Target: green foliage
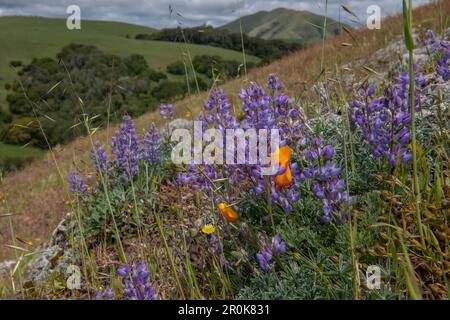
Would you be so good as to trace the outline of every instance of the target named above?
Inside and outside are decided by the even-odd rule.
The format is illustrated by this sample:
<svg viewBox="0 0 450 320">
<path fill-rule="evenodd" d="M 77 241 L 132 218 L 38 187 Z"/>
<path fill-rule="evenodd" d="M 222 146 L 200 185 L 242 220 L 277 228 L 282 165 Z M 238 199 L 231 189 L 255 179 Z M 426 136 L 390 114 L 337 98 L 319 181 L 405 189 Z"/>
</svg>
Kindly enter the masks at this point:
<svg viewBox="0 0 450 320">
<path fill-rule="evenodd" d="M 0 106 L 0 124 L 3 123 L 10 123 L 12 120 L 12 116 L 9 112 L 5 111 L 1 105 Z M 1 129 L 0 131 L 0 136 L 1 134 Z"/>
<path fill-rule="evenodd" d="M 166 71 L 171 74 L 176 75 L 185 75 L 186 71 L 185 64 L 181 61 L 177 61 L 170 64 L 166 67 Z"/>
<path fill-rule="evenodd" d="M 17 68 L 17 67 L 21 67 L 23 65 L 22 61 L 18 60 L 13 60 L 8 64 L 11 66 Z"/>
<path fill-rule="evenodd" d="M 167 102 L 172 100 L 176 100 L 181 98 L 185 95 L 187 88 L 186 90 L 186 85 L 181 82 L 169 81 L 165 81 L 161 83 L 158 86 L 153 89 L 152 94 L 155 98 L 161 101 Z"/>
<path fill-rule="evenodd" d="M 218 56 L 214 56 L 203 55 L 199 56 L 195 56 L 193 60 L 193 64 L 196 72 L 206 75 L 208 78 L 213 79 L 219 75 L 220 75 L 222 79 L 234 78 L 239 76 L 243 73 L 243 69 L 242 64 L 237 61 L 225 60 Z M 247 70 L 255 66 L 252 64 L 248 64 Z"/>
<path fill-rule="evenodd" d="M 226 30 L 233 33 L 240 33 L 241 27 L 243 32 L 252 37 L 259 37 L 268 40 L 273 40 L 275 39 L 306 44 L 310 44 L 321 40 L 322 36 L 322 30 L 319 26 L 323 26 L 324 16 L 319 15 L 306 11 L 299 11 L 279 8 L 272 11 L 261 11 L 251 15 L 245 16 L 221 27 L 220 30 Z M 341 33 L 339 22 L 328 17 L 327 30 L 327 38 L 337 35 Z"/>
<path fill-rule="evenodd" d="M 39 127 L 39 123 L 34 118 L 30 117 L 21 117 L 15 121 L 14 125 L 7 126 L 3 131 L 1 137 L 3 142 L 8 144 L 19 145 L 23 145 L 28 144 L 41 147 L 45 147 L 44 142 L 43 143 L 44 138 L 41 131 Z M 50 120 L 41 118 L 38 120 L 46 123 Z"/>
<path fill-rule="evenodd" d="M 172 29 L 166 29 L 150 34 L 138 34 L 135 39 L 142 40 L 155 40 L 159 41 L 184 42 L 185 40 L 189 43 L 213 46 L 236 51 L 242 51 L 242 40 L 244 41 L 246 53 L 261 58 L 264 64 L 280 58 L 290 52 L 305 47 L 300 43 L 293 43 L 280 40 L 266 40 L 259 38 L 250 37 L 246 35 L 242 35 L 238 32 L 231 33 L 226 30 L 220 29 L 215 29 L 209 26 L 201 26 L 203 27 L 187 28 L 181 30 L 180 28 Z"/>
<path fill-rule="evenodd" d="M 170 42 L 158 41 L 145 42 L 134 40 L 136 34 L 149 34 L 155 31 L 151 28 L 119 22 L 94 21 L 84 20 L 81 32 L 67 32 L 65 19 L 52 19 L 36 17 L 22 17 L 0 17 L 0 41 L 2 45 L 0 52 L 0 104 L 5 104 L 7 92 L 3 89 L 6 83 L 12 83 L 17 74 L 8 64 L 12 61 L 22 61 L 24 65 L 29 63 L 36 57 L 48 57 L 55 58 L 62 48 L 72 43 L 95 46 L 106 53 L 124 57 L 134 54 L 144 56 L 146 61 L 153 69 L 161 71 L 165 69 L 167 65 L 182 58 L 179 44 Z M 242 53 L 210 46 L 194 45 L 188 44 L 186 47 L 193 56 L 203 54 L 219 55 L 226 59 L 235 60 L 242 60 Z M 247 61 L 257 63 L 260 59 L 249 55 Z M 11 36 L 11 30 L 14 30 L 14 36 Z"/>
<path fill-rule="evenodd" d="M 42 135 L 37 131 L 35 126 L 30 129 L 28 124 L 34 116 L 39 116 L 44 131 L 51 145 L 67 142 L 83 133 L 79 115 L 85 111 L 90 118 L 95 117 L 94 125 L 101 125 L 109 113 L 113 121 L 126 113 L 137 116 L 145 112 L 157 108 L 159 98 L 148 95 L 153 87 L 157 87 L 159 82 L 167 77 L 163 74 L 152 70 L 141 55 L 133 55 L 123 58 L 105 53 L 92 46 L 73 44 L 64 48 L 57 56 L 59 61 L 49 58 L 37 58 L 20 69 L 20 81 L 15 81 L 7 98 L 10 112 L 15 116 L 14 124 L 4 133 L 3 141 L 14 144 L 24 144 L 28 143 L 41 147 L 46 147 L 46 143 Z M 178 91 L 166 91 L 167 99 L 178 96 Z M 78 97 L 87 102 L 82 111 L 80 107 Z M 111 93 L 111 100 L 109 105 L 108 97 Z"/>
<path fill-rule="evenodd" d="M 20 169 L 24 165 L 28 163 L 37 157 L 41 156 L 43 153 L 40 149 L 29 147 L 23 147 L 11 145 L 0 143 L 0 172 L 9 171 Z"/>
<path fill-rule="evenodd" d="M 97 183 L 92 192 L 87 198 L 81 198 L 77 207 L 81 214 L 81 220 L 83 228 L 84 236 L 90 244 L 96 244 L 104 240 L 112 243 L 115 239 L 116 235 L 109 205 L 113 208 L 114 219 L 122 238 L 131 238 L 136 237 L 137 230 L 146 227 L 150 214 L 148 206 L 148 201 L 152 202 L 161 182 L 167 178 L 169 174 L 168 170 L 165 166 L 169 152 L 167 148 L 161 147 L 161 160 L 151 164 L 147 164 L 140 160 L 139 167 L 139 174 L 133 181 L 132 186 L 129 181 L 125 181 L 119 178 L 120 170 L 116 165 L 114 161 L 111 164 L 108 177 L 104 177 L 107 181 L 107 190 L 106 194 L 101 181 Z M 146 199 L 146 201 L 141 201 L 141 199 Z"/>
<path fill-rule="evenodd" d="M 348 236 L 348 224 L 342 225 L 326 225 L 320 222 L 317 213 L 321 210 L 320 205 L 313 196 L 304 190 L 302 198 L 294 207 L 294 212 L 289 216 L 280 210 L 277 215 L 277 231 L 285 242 L 287 247 L 287 253 L 280 256 L 273 270 L 266 272 L 259 269 L 254 252 L 249 258 L 255 269 L 241 274 L 239 279 L 234 279 L 238 292 L 238 299 L 352 299 L 352 266 Z M 374 210 L 372 213 L 363 218 L 359 227 L 360 232 L 357 241 L 357 247 L 359 251 L 363 252 L 375 244 L 378 238 L 377 233 L 379 229 L 367 228 L 375 222 L 378 216 Z M 373 293 L 365 290 L 361 287 L 362 293 L 366 299 L 392 299 L 397 297 L 401 294 L 384 285 L 379 291 Z M 365 256 L 361 261 L 362 263 L 377 264 L 384 270 L 383 279 L 391 279 L 391 275 L 385 270 L 390 270 L 390 266 L 383 263 L 381 259 L 375 257 Z M 248 201 L 252 201 L 248 199 L 242 206 L 248 208 Z M 365 280 L 365 274 L 361 273 L 360 278 Z M 267 232 L 258 227 L 260 232 Z M 377 201 L 373 197 L 371 201 Z M 253 225 L 257 225 L 254 221 Z"/>
</svg>

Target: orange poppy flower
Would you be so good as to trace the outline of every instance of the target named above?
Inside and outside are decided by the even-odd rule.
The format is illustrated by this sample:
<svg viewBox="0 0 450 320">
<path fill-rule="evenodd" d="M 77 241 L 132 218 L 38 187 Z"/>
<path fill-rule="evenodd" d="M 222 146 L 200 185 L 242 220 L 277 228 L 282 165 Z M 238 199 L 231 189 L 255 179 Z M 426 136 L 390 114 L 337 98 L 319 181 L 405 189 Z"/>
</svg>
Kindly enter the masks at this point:
<svg viewBox="0 0 450 320">
<path fill-rule="evenodd" d="M 286 145 L 286 146 L 279 147 L 274 153 L 273 155 L 275 158 L 275 162 L 278 155 L 278 161 L 280 164 L 280 168 L 284 168 L 286 169 L 284 173 L 280 174 L 275 177 L 275 183 L 277 187 L 281 188 L 285 188 L 289 187 L 292 183 L 292 174 L 290 166 L 291 151 L 290 147 Z"/>
<path fill-rule="evenodd" d="M 280 174 L 275 177 L 275 184 L 280 188 L 288 188 L 292 183 L 292 173 L 290 168 L 290 164 L 288 163 L 286 166 L 286 170 L 284 173 Z"/>
<path fill-rule="evenodd" d="M 272 161 L 280 163 L 280 166 L 284 168 L 288 163 L 290 161 L 291 155 L 291 151 L 290 147 L 286 145 L 278 148 L 277 149 L 272 155 Z M 278 162 L 276 158 L 276 157 L 278 156 Z"/>
<path fill-rule="evenodd" d="M 234 222 L 238 220 L 239 216 L 236 211 L 224 203 L 220 203 L 218 206 L 219 209 L 221 213 L 225 218 L 228 221 L 233 223 Z"/>
</svg>

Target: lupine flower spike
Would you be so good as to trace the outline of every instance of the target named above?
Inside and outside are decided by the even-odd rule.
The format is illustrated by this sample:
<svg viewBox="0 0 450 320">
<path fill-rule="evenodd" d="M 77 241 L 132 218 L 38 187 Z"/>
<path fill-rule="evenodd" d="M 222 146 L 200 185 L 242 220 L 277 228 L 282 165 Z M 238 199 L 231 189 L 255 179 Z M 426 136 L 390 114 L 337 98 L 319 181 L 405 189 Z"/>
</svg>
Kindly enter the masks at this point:
<svg viewBox="0 0 450 320">
<path fill-rule="evenodd" d="M 265 271 L 270 271 L 270 262 L 274 255 L 280 254 L 284 254 L 286 251 L 286 245 L 281 239 L 280 235 L 276 234 L 273 238 L 270 244 L 268 243 L 267 239 L 263 239 L 263 244 L 261 249 L 256 255 L 260 268 Z"/>
</svg>

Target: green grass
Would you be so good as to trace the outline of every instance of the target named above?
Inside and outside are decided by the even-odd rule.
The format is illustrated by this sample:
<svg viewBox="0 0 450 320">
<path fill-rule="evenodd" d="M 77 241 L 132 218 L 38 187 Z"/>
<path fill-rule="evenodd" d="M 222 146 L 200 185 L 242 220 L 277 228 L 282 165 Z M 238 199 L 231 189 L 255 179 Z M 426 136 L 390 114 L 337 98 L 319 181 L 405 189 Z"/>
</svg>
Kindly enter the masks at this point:
<svg viewBox="0 0 450 320">
<path fill-rule="evenodd" d="M 44 150 L 39 149 L 31 147 L 24 147 L 12 145 L 5 144 L 0 142 L 0 171 L 13 169 L 19 167 L 35 158 L 44 154 Z"/>
<path fill-rule="evenodd" d="M 279 39 L 291 41 L 302 41 L 306 43 L 312 43 L 321 40 L 322 36 L 322 31 L 318 28 L 312 25 L 323 26 L 323 21 L 324 17 L 307 11 L 298 11 L 281 8 L 268 12 L 264 10 L 248 16 L 242 17 L 242 30 L 250 36 L 256 37 L 260 37 L 264 39 Z M 240 26 L 239 19 L 221 27 L 235 33 L 240 33 Z M 327 38 L 334 35 L 332 31 L 338 27 L 338 22 L 332 19 L 328 18 Z"/>
<path fill-rule="evenodd" d="M 11 83 L 16 76 L 14 69 L 9 66 L 10 61 L 19 60 L 28 64 L 34 57 L 55 57 L 61 48 L 71 43 L 94 45 L 105 52 L 124 56 L 132 54 L 142 54 L 152 68 L 165 72 L 165 68 L 168 64 L 178 60 L 182 60 L 182 46 L 178 43 L 155 41 L 143 41 L 134 39 L 135 35 L 141 33 L 153 33 L 154 29 L 130 24 L 115 22 L 89 21 L 83 20 L 81 24 L 81 30 L 67 30 L 65 19 L 54 19 L 34 17 L 0 17 L 0 42 L 2 46 L 0 53 L 0 106 L 5 105 L 6 91 L 4 87 L 6 83 Z M 230 60 L 242 60 L 243 53 L 214 47 L 201 45 L 187 45 L 192 57 L 201 54 L 218 55 Z M 250 56 L 247 61 L 258 62 L 258 58 Z"/>
</svg>

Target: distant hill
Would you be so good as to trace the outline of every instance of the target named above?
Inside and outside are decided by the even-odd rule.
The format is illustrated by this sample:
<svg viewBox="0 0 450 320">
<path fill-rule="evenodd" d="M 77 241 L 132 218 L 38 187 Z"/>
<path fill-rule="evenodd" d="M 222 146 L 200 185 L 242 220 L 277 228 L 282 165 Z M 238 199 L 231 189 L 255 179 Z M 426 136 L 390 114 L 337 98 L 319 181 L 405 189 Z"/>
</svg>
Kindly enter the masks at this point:
<svg viewBox="0 0 450 320">
<path fill-rule="evenodd" d="M 140 41 L 134 39 L 137 34 L 149 34 L 155 31 L 154 29 L 126 23 L 82 20 L 81 30 L 67 30 L 66 25 L 66 20 L 36 17 L 0 17 L 0 108 L 6 105 L 5 99 L 6 93 L 4 87 L 6 83 L 11 83 L 16 76 L 14 69 L 9 66 L 9 62 L 18 60 L 27 65 L 33 58 L 46 57 L 54 57 L 64 47 L 71 43 L 90 45 L 94 45 L 104 52 L 121 56 L 136 54 L 143 55 L 151 68 L 165 72 L 166 66 L 176 61 L 182 60 L 182 52 L 179 44 L 171 42 L 157 41 Z M 242 53 L 240 52 L 202 45 L 187 45 L 192 56 L 207 54 L 220 56 L 224 59 L 242 61 Z M 258 62 L 259 58 L 248 56 L 249 61 Z"/>
<path fill-rule="evenodd" d="M 324 17 L 307 11 L 297 11 L 283 8 L 279 8 L 272 11 L 261 11 L 251 15 L 245 16 L 241 18 L 243 32 L 251 36 L 266 39 L 277 39 L 290 41 L 301 42 L 308 44 L 318 41 L 322 38 L 322 33 L 320 29 L 312 25 L 323 26 Z M 340 33 L 339 22 L 332 19 L 328 18 L 327 23 L 327 36 L 334 36 Z M 238 19 L 219 28 L 228 30 L 234 33 L 240 33 L 240 21 Z"/>
</svg>

